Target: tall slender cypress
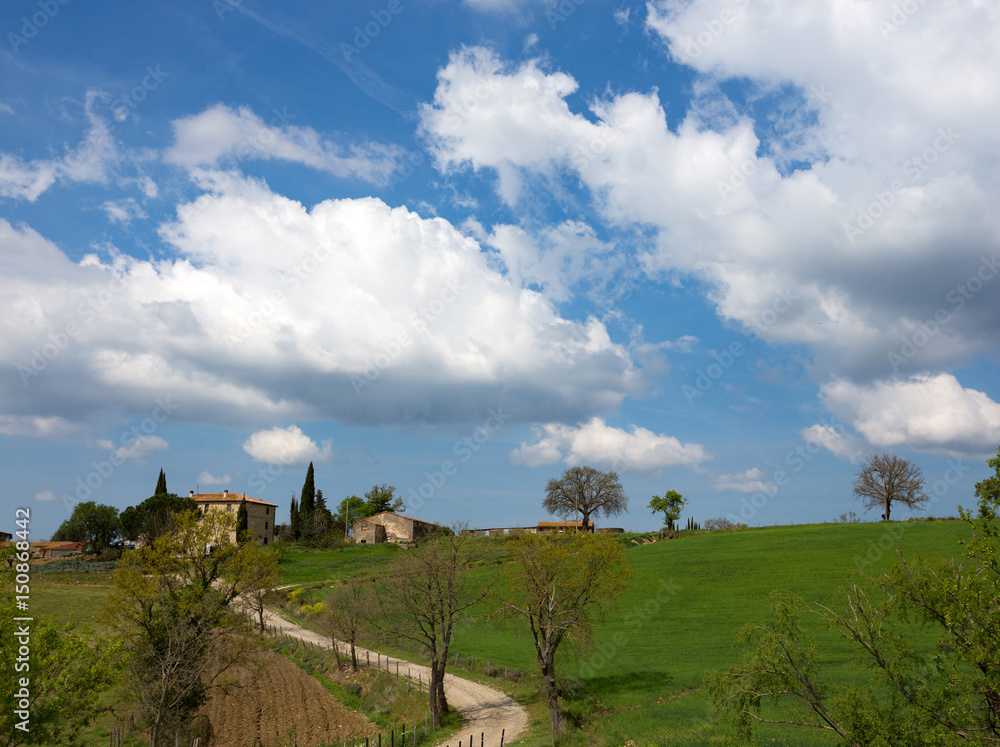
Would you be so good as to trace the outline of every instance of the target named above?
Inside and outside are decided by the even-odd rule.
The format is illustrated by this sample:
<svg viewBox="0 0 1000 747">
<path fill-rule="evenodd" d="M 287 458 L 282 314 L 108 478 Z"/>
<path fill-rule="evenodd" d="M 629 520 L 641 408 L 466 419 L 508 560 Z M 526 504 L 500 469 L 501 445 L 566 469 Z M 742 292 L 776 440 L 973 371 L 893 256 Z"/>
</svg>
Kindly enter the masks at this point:
<svg viewBox="0 0 1000 747">
<path fill-rule="evenodd" d="M 301 522 L 303 527 L 310 526 L 315 505 L 314 467 L 312 462 L 310 462 L 308 468 L 304 484 L 301 493 L 298 508 Z"/>
<path fill-rule="evenodd" d="M 299 538 L 300 530 L 300 520 L 298 506 L 293 493 L 291 501 L 290 516 L 289 531 L 291 540 L 294 541 Z"/>
<path fill-rule="evenodd" d="M 236 524 L 236 532 L 237 542 L 241 544 L 245 542 L 248 538 L 248 513 L 245 495 L 240 503 L 237 513 Z"/>
<path fill-rule="evenodd" d="M 155 490 L 153 495 L 159 495 L 168 493 L 166 482 L 165 474 L 162 468 L 161 468 Z"/>
</svg>

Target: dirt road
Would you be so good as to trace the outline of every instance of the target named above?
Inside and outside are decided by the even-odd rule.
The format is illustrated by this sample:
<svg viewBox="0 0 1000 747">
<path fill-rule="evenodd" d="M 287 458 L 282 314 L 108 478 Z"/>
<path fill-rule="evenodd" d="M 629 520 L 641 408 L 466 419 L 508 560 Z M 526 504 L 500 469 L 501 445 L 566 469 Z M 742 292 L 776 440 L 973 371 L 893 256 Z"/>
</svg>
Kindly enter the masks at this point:
<svg viewBox="0 0 1000 747">
<path fill-rule="evenodd" d="M 445 692 L 449 705 L 463 715 L 465 723 L 451 739 L 441 742 L 438 747 L 457 744 L 459 738 L 468 743 L 468 735 L 474 735 L 476 745 L 480 744 L 480 735 L 484 734 L 484 747 L 499 747 L 502 731 L 504 735 L 504 745 L 512 744 L 516 737 L 527 727 L 527 714 L 526 710 L 507 695 L 493 688 L 450 674 L 445 674 Z M 268 625 L 281 628 L 284 633 L 327 648 L 331 647 L 330 639 L 296 625 L 280 617 L 272 610 L 267 610 L 265 620 Z M 407 669 L 414 680 L 419 676 L 424 683 L 428 682 L 430 673 L 428 667 L 398 660 L 398 666 L 401 674 Z M 388 671 L 396 672 L 397 658 L 388 658 Z M 358 648 L 359 658 L 364 658 L 366 650 Z M 380 659 L 385 669 L 387 658 L 381 654 Z M 374 661 L 377 654 L 371 650 L 370 655 Z M 340 643 L 341 651 L 347 650 L 345 644 Z"/>
</svg>

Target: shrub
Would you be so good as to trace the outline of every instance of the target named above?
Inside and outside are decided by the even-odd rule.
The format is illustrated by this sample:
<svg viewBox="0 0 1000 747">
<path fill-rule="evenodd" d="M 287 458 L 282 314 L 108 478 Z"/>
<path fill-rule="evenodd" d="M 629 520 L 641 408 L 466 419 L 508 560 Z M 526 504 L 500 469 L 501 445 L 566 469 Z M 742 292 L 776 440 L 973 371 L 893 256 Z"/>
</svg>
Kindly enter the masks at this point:
<svg viewBox="0 0 1000 747">
<path fill-rule="evenodd" d="M 734 531 L 748 528 L 746 523 L 734 522 L 724 517 L 709 519 L 704 522 L 704 529 L 708 531 Z"/>
</svg>

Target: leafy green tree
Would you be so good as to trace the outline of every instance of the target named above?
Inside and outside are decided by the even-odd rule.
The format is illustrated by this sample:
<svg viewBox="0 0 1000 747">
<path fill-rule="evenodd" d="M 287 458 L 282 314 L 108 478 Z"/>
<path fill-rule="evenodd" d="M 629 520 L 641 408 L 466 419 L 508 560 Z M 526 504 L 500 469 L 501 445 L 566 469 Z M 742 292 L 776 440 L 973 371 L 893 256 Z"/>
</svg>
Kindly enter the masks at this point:
<svg viewBox="0 0 1000 747">
<path fill-rule="evenodd" d="M 124 536 L 130 540 L 151 544 L 159 537 L 170 532 L 173 528 L 178 517 L 187 512 L 199 512 L 197 503 L 189 497 L 181 497 L 169 493 L 152 496 L 134 507 L 127 507 L 120 516 Z"/>
<path fill-rule="evenodd" d="M 341 501 L 336 512 L 333 515 L 335 525 L 342 527 L 348 527 L 358 520 L 369 516 L 369 504 L 365 499 L 352 495 Z"/>
<path fill-rule="evenodd" d="M 85 628 L 73 624 L 61 626 L 52 617 L 32 611 L 29 625 L 14 619 L 25 615 L 16 609 L 14 599 L 15 575 L 21 565 L 27 566 L 26 550 L 22 562 L 12 547 L 0 550 L 0 642 L 0 698 L 5 705 L 0 711 L 0 728 L 8 745 L 28 745 L 81 744 L 79 732 L 102 711 L 101 696 L 116 683 L 119 673 L 115 664 L 116 646 Z M 27 663 L 20 649 L 25 626 L 29 629 L 31 655 Z M 7 558 L 17 561 L 8 569 Z M 24 670 L 24 663 L 30 664 L 30 670 Z"/>
<path fill-rule="evenodd" d="M 159 495 L 168 493 L 166 482 L 165 473 L 161 467 L 155 490 L 154 491 L 154 495 Z"/>
<path fill-rule="evenodd" d="M 558 685 L 556 670 L 556 653 L 565 641 L 583 648 L 591 638 L 595 621 L 615 605 L 631 574 L 620 543 L 607 534 L 575 534 L 553 536 L 521 535 L 514 540 L 508 561 L 504 565 L 508 597 L 499 610 L 503 614 L 524 619 L 531 633 L 548 701 L 551 737 L 554 746 L 559 720 Z"/>
<path fill-rule="evenodd" d="M 122 557 L 100 620 L 115 632 L 122 643 L 127 684 L 145 719 L 151 747 L 178 741 L 186 721 L 205 701 L 210 689 L 226 683 L 226 674 L 235 666 L 248 663 L 259 642 L 239 634 L 248 632 L 250 620 L 231 603 L 255 585 L 255 565 L 246 558 L 256 547 L 256 542 L 238 546 L 228 540 L 236 519 L 228 512 L 212 511 L 202 516 L 190 512 L 178 515 L 173 531 Z"/>
<path fill-rule="evenodd" d="M 405 505 L 402 499 L 394 496 L 395 486 L 391 486 L 384 484 L 373 486 L 370 490 L 365 493 L 367 517 L 373 515 L 384 512 L 391 512 L 398 513 L 405 510 Z"/>
<path fill-rule="evenodd" d="M 591 517 L 616 515 L 628 511 L 628 502 L 616 471 L 602 472 L 588 466 L 578 466 L 567 469 L 561 478 L 551 478 L 546 487 L 546 496 L 542 505 L 549 513 L 565 517 L 574 516 L 578 513 L 582 516 L 582 525 L 586 532 L 589 528 Z"/>
<path fill-rule="evenodd" d="M 248 513 L 245 495 L 241 501 L 238 508 L 236 518 L 236 534 L 237 542 L 241 544 L 245 542 L 249 539 Z"/>
<path fill-rule="evenodd" d="M 965 549 L 962 557 L 931 560 L 901 558 L 888 573 L 875 580 L 873 593 L 856 585 L 849 591 L 843 613 L 778 593 L 773 599 L 770 623 L 744 626 L 737 637 L 747 647 L 739 663 L 725 672 L 709 676 L 705 682 L 719 712 L 734 722 L 743 741 L 750 742 L 755 724 L 772 722 L 762 707 L 769 702 L 784 701 L 799 711 L 790 723 L 834 732 L 844 745 L 891 745 L 1000 744 L 1000 628 L 1000 521 L 1000 450 L 989 463 L 996 473 L 977 484 L 978 512 L 974 515 L 959 507 L 960 515 L 972 528 L 972 539 L 958 541 Z M 824 679 L 816 654 L 816 645 L 802 634 L 797 622 L 803 613 L 817 615 L 849 640 L 873 675 L 865 687 Z M 938 644 L 930 653 L 914 647 L 913 621 L 937 633 Z"/>
<path fill-rule="evenodd" d="M 300 497 L 298 510 L 303 529 L 310 527 L 315 504 L 314 466 L 311 461 L 308 467 L 306 476 Z"/>
<path fill-rule="evenodd" d="M 651 511 L 655 513 L 663 513 L 664 517 L 665 527 L 669 530 L 674 529 L 675 522 L 679 520 L 682 510 L 686 502 L 680 493 L 674 490 L 669 490 L 662 497 L 654 495 L 648 505 Z"/>
<path fill-rule="evenodd" d="M 63 522 L 53 536 L 53 540 L 60 541 L 80 542 L 89 545 L 96 552 L 100 552 L 109 546 L 122 535 L 122 525 L 117 508 L 87 500 L 76 505 L 69 519 Z"/>
</svg>

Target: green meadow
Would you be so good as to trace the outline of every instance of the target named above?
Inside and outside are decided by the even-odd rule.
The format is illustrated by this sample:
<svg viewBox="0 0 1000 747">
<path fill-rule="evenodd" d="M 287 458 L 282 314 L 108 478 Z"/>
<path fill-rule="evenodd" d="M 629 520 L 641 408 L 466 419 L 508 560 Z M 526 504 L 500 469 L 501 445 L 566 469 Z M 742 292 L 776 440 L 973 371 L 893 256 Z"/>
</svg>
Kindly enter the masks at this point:
<svg viewBox="0 0 1000 747">
<path fill-rule="evenodd" d="M 559 663 L 569 730 L 564 744 L 623 747 L 631 740 L 634 746 L 727 744 L 726 728 L 711 721 L 711 704 L 700 689 L 705 673 L 728 668 L 738 660 L 734 634 L 743 624 L 768 620 L 770 593 L 781 587 L 807 600 L 843 610 L 844 589 L 888 568 L 900 551 L 908 557 L 954 555 L 960 551 L 956 539 L 970 536 L 967 524 L 955 520 L 775 527 L 716 533 L 682 533 L 679 538 L 638 545 L 622 538 L 633 575 L 616 611 L 597 627 L 592 644 L 582 652 L 564 646 Z M 483 616 L 462 622 L 455 634 L 451 652 L 459 654 L 459 665 L 451 671 L 467 670 L 473 659 L 476 679 L 483 679 L 483 663 L 528 675 L 523 685 L 491 680 L 527 702 L 534 724 L 525 744 L 549 744 L 543 703 L 532 693 L 537 680 L 537 664 L 529 632 L 518 622 L 499 624 Z M 324 599 L 331 585 L 351 577 L 377 579 L 401 548 L 383 544 L 322 550 L 292 546 L 282 547 L 280 584 L 307 586 L 303 602 Z M 108 573 L 35 575 L 32 586 L 32 609 L 89 624 L 100 630 L 95 617 L 111 583 Z M 809 615 L 802 619 L 802 629 L 817 641 L 823 673 L 832 680 L 863 682 L 869 675 L 845 640 Z M 834 744 L 818 731 L 769 727 L 759 732 L 759 744 L 796 746 Z M 485 583 L 497 571 L 507 539 L 481 538 L 491 562 L 472 572 Z M 934 642 L 930 631 L 914 627 L 912 636 L 930 650 Z"/>
<path fill-rule="evenodd" d="M 616 612 L 598 626 L 591 646 L 583 652 L 564 648 L 559 663 L 570 727 L 566 743 L 604 745 L 691 745 L 727 743 L 726 729 L 711 722 L 711 704 L 699 688 L 706 673 L 727 668 L 737 661 L 734 633 L 746 623 L 768 621 L 770 594 L 778 588 L 842 611 L 845 589 L 887 569 L 901 551 L 906 557 L 954 555 L 961 550 L 956 539 L 969 536 L 968 525 L 957 520 L 787 526 L 690 535 L 638 546 L 624 539 L 633 576 Z M 528 629 L 517 623 L 499 624 L 485 617 L 463 623 L 457 630 L 451 648 L 466 662 L 519 669 L 531 676 L 538 670 Z M 817 641 L 823 673 L 833 680 L 864 682 L 869 675 L 845 640 L 809 614 L 802 619 L 802 629 Z M 311 580 L 352 575 L 351 568 L 373 571 L 393 552 L 377 546 L 315 552 Z M 760 730 L 759 743 L 779 745 L 823 745 L 835 743 L 816 730 L 770 727 Z M 930 649 L 935 642 L 930 631 L 914 627 L 912 635 Z M 505 539 L 476 540 L 491 545 L 492 554 L 501 556 Z M 497 567 L 485 566 L 474 571 L 485 582 Z M 314 602 L 326 594 L 316 590 L 308 596 Z M 324 561 L 344 567 L 321 569 Z M 358 564 L 367 552 L 372 562 Z M 291 566 L 303 576 L 305 566 Z"/>
</svg>

